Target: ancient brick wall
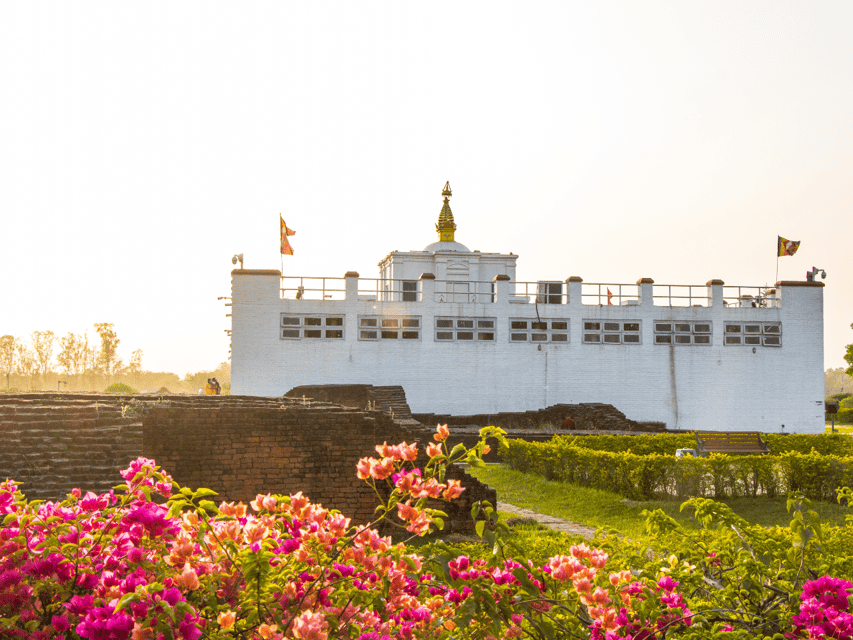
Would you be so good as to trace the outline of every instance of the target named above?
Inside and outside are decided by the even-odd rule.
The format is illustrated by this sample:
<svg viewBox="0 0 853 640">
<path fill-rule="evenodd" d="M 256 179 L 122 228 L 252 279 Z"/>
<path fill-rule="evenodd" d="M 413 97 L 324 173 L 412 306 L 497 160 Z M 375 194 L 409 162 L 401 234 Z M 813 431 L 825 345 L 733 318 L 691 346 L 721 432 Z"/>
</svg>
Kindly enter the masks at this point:
<svg viewBox="0 0 853 640">
<path fill-rule="evenodd" d="M 252 407 L 222 405 L 178 411 L 168 408 L 153 407 L 144 420 L 145 455 L 153 458 L 182 485 L 193 487 L 207 487 L 219 492 L 218 500 L 249 502 L 259 493 L 289 494 L 301 491 L 313 501 L 337 509 L 362 522 L 369 520 L 376 505 L 376 499 L 369 487 L 355 477 L 358 458 L 374 455 L 376 443 L 412 441 L 412 434 L 399 429 L 384 415 L 352 411 L 330 405 L 320 407 L 302 406 L 291 401 L 273 401 L 264 406 L 260 404 Z"/>
<path fill-rule="evenodd" d="M 28 499 L 59 500 L 76 487 L 101 493 L 122 482 L 119 471 L 127 466 L 130 460 L 142 454 L 142 425 L 137 415 L 123 415 L 121 398 L 88 394 L 17 394 L 0 396 L 0 437 L 2 441 L 0 452 L 0 480 L 9 478 L 21 482 L 21 489 Z"/>
<path fill-rule="evenodd" d="M 218 500 L 248 502 L 259 494 L 304 492 L 312 501 L 339 510 L 358 523 L 371 521 L 377 501 L 371 489 L 356 477 L 356 463 L 360 457 L 376 456 L 375 444 L 423 441 L 423 449 L 432 431 L 404 429 L 381 411 L 364 412 L 326 403 L 288 399 L 229 396 L 145 396 L 123 397 L 96 395 L 22 394 L 0 396 L 0 435 L 5 439 L 0 463 L 0 479 L 11 478 L 23 482 L 23 490 L 28 499 L 61 499 L 75 487 L 100 493 L 122 482 L 119 471 L 140 454 L 153 459 L 182 486 L 211 488 L 219 494 Z M 448 476 L 459 478 L 468 489 L 458 504 L 450 508 L 451 528 L 467 527 L 472 500 L 496 501 L 495 492 L 456 468 Z"/>
</svg>

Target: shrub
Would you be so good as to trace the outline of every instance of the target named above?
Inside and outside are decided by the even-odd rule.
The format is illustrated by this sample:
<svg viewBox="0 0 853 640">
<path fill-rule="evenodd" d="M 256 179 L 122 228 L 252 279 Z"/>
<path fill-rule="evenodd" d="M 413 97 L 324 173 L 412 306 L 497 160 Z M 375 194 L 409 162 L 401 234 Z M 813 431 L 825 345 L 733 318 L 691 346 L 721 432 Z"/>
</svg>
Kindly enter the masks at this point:
<svg viewBox="0 0 853 640">
<path fill-rule="evenodd" d="M 113 383 L 107 387 L 104 391 L 104 393 L 127 394 L 135 394 L 139 392 L 137 390 L 124 383 Z"/>
<path fill-rule="evenodd" d="M 612 451 L 622 445 L 614 436 L 572 437 L 558 436 L 547 442 L 506 441 L 501 450 L 503 460 L 511 469 L 539 474 L 546 478 L 619 493 L 630 499 L 676 498 L 693 495 L 721 499 L 725 498 L 784 495 L 799 490 L 809 497 L 824 500 L 834 498 L 836 487 L 853 484 L 853 438 L 842 434 L 791 435 L 765 434 L 765 438 L 774 455 L 713 455 L 700 458 L 675 458 L 674 452 L 656 453 L 659 449 L 669 449 L 685 436 L 645 436 L 650 439 L 659 438 L 666 444 L 660 447 L 640 439 L 638 449 L 650 452 L 642 455 L 627 451 Z"/>
<path fill-rule="evenodd" d="M 535 563 L 519 548 L 515 557 L 508 556 L 507 527 L 490 505 L 474 504 L 475 530 L 486 544 L 483 558 L 447 555 L 438 547 L 434 559 L 411 553 L 367 525 L 354 525 L 342 514 L 311 503 L 301 492 L 287 496 L 258 495 L 250 504 L 212 503 L 213 490 L 181 488 L 152 461 L 140 457 L 121 473 L 126 483 L 100 496 L 75 489 L 63 502 L 27 502 L 14 481 L 0 482 L 0 637 L 46 640 L 80 637 L 92 640 L 221 640 L 346 639 L 369 640 L 532 638 L 647 638 L 752 638 L 774 634 L 795 638 L 830 633 L 836 638 L 851 638 L 849 559 L 822 552 L 824 535 L 807 499 L 792 495 L 787 504 L 793 518 L 790 529 L 751 527 L 724 505 L 700 498 L 686 503 L 705 528 L 693 535 L 660 511 L 648 514 L 648 532 L 670 549 L 668 556 L 645 543 L 602 534 L 592 548 L 584 544 L 561 546 L 564 537 L 544 540 Z M 503 435 L 487 428 L 475 448 L 446 450 L 447 427 L 439 427 L 419 468 L 417 445 L 377 445 L 378 458 L 361 458 L 356 475 L 387 498 L 378 507 L 379 520 L 391 521 L 420 536 L 442 525 L 435 500 L 456 498 L 465 489 L 444 477 L 448 463 L 462 461 L 481 466 L 487 437 Z"/>
</svg>

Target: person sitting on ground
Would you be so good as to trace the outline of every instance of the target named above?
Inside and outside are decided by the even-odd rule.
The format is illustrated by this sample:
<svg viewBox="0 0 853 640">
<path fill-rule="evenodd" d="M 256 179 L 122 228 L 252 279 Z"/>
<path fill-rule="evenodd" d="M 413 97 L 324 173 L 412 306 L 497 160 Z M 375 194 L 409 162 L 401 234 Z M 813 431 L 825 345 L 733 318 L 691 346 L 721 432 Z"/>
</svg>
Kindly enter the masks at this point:
<svg viewBox="0 0 853 640">
<path fill-rule="evenodd" d="M 212 383 L 214 387 L 215 395 L 220 395 L 221 393 L 221 386 L 220 384 L 215 377 L 213 378 L 212 379 Z"/>
<path fill-rule="evenodd" d="M 215 387 L 213 384 L 212 379 L 208 379 L 205 388 L 205 394 L 208 395 L 215 395 Z"/>
</svg>

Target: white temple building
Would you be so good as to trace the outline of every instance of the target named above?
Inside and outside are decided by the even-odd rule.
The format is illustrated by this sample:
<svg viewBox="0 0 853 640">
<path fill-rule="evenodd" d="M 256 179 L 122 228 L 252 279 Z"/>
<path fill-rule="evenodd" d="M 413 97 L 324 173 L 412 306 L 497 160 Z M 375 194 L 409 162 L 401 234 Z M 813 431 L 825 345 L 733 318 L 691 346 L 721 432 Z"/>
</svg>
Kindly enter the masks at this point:
<svg viewBox="0 0 853 640">
<path fill-rule="evenodd" d="M 351 271 L 339 278 L 284 277 L 279 270 L 232 270 L 232 394 L 279 396 L 296 386 L 323 384 L 403 385 L 413 412 L 462 415 L 538 409 L 561 403 L 601 402 L 611 404 L 634 420 L 663 422 L 671 429 L 815 433 L 824 431 L 823 344 L 823 282 L 779 281 L 774 288 L 729 286 L 716 279 L 701 285 L 661 285 L 646 277 L 633 284 L 590 284 L 575 276 L 559 281 L 517 282 L 516 255 L 473 251 L 455 240 L 456 226 L 449 202 L 452 193 L 447 183 L 436 229 L 439 238 L 421 251 L 392 252 L 379 262 L 379 278 L 363 278 Z"/>
</svg>

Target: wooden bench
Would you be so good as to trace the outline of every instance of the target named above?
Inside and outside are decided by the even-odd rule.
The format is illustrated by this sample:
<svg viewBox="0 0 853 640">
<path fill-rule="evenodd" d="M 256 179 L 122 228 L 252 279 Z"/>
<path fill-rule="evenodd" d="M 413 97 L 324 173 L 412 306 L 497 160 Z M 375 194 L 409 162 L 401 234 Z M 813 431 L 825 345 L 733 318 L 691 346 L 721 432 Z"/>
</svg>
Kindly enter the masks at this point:
<svg viewBox="0 0 853 640">
<path fill-rule="evenodd" d="M 698 455 L 705 456 L 715 453 L 738 455 L 747 454 L 767 454 L 771 453 L 767 445 L 761 437 L 759 432 L 730 432 L 708 431 L 696 431 Z"/>
</svg>

